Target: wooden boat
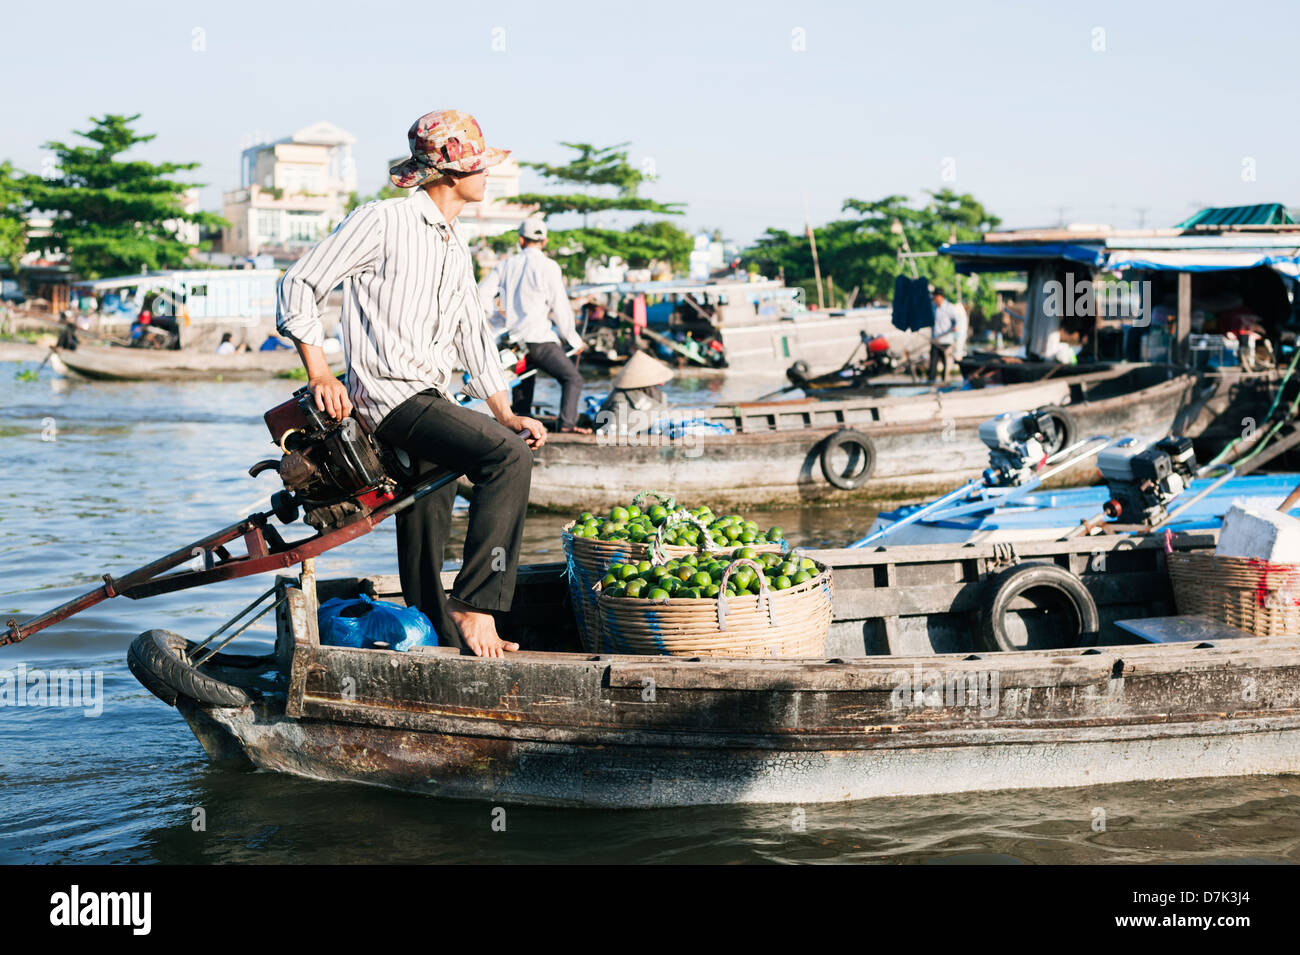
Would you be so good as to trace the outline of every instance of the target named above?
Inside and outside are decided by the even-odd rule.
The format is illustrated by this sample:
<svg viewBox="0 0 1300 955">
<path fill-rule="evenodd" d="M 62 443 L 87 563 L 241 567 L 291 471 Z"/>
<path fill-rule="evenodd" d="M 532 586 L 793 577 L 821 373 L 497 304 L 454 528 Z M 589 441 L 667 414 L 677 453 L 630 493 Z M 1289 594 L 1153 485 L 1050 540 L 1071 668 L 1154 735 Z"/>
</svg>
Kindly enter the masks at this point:
<svg viewBox="0 0 1300 955">
<path fill-rule="evenodd" d="M 994 352 L 972 352 L 958 361 L 962 376 L 975 387 L 993 384 L 1015 384 L 1059 377 L 1067 378 L 1117 367 L 1115 362 L 1082 362 L 1071 364 L 1040 360 L 1030 360 L 1000 355 Z"/>
<path fill-rule="evenodd" d="M 1180 410 L 1193 398 L 1195 376 L 1173 373 L 1164 366 L 1136 365 L 1081 376 L 986 389 L 826 401 L 806 399 L 693 409 L 671 408 L 672 419 L 700 418 L 729 427 L 731 434 L 552 435 L 535 457 L 530 502 L 537 507 L 570 510 L 623 504 L 642 488 L 673 488 L 680 500 L 704 500 L 727 507 L 840 503 L 850 499 L 916 499 L 942 492 L 978 475 L 987 465 L 988 450 L 978 437 L 978 424 L 1004 411 L 1056 406 L 1066 410 L 1075 436 L 1132 434 L 1151 441 L 1169 433 Z M 1086 483 L 1091 470 L 1069 471 L 1061 476 L 1062 483 Z"/>
<path fill-rule="evenodd" d="M 52 363 L 58 371 L 93 380 L 123 381 L 178 380 L 240 380 L 270 378 L 289 374 L 302 366 L 296 351 L 243 352 L 223 355 L 190 349 L 150 349 L 83 345 L 74 350 L 53 349 Z M 329 356 L 332 368 L 343 369 L 342 352 Z"/>
<path fill-rule="evenodd" d="M 1300 638 L 1258 638 L 1184 619 L 1182 643 L 1133 645 L 1129 618 L 1163 617 L 1173 611 L 1162 540 L 1152 537 L 1006 545 L 949 546 L 812 552 L 835 569 L 834 620 L 824 658 L 743 660 L 585 654 L 577 649 L 561 564 L 526 568 L 501 631 L 524 648 L 502 660 L 479 659 L 434 646 L 406 653 L 321 646 L 315 622 L 319 600 L 367 591 L 398 602 L 396 579 L 383 577 L 316 582 L 310 561 L 298 577 L 280 577 L 276 648 L 266 656 L 217 655 L 195 680 L 162 681 L 146 672 L 141 682 L 180 710 L 210 757 L 320 780 L 350 781 L 439 796 L 539 805 L 653 807 L 738 803 L 802 803 L 968 791 L 1065 787 L 1149 780 L 1300 772 Z M 1095 601 L 1101 626 L 1094 646 L 1059 646 L 1060 616 L 1035 629 L 1049 600 L 1030 587 L 1007 612 L 1023 624 L 1026 649 L 997 653 L 974 641 L 972 624 L 1009 577 L 1045 564 L 1073 572 Z M 178 661 L 185 639 L 162 631 L 147 631 L 132 646 L 132 669 L 141 677 L 139 646 L 166 642 Z M 1211 549 L 1213 533 L 1175 536 L 1175 550 Z"/>
</svg>

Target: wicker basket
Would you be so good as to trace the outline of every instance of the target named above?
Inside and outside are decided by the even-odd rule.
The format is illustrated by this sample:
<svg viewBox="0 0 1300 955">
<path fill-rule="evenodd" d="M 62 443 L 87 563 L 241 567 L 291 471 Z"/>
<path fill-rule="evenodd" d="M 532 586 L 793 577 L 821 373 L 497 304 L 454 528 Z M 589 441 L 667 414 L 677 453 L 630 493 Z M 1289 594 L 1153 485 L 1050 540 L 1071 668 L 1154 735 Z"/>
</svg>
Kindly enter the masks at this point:
<svg viewBox="0 0 1300 955">
<path fill-rule="evenodd" d="M 1254 559 L 1217 556 L 1211 552 L 1175 553 L 1165 555 L 1179 614 L 1198 615 L 1233 626 L 1258 636 L 1300 635 L 1300 564 L 1276 564 Z"/>
<path fill-rule="evenodd" d="M 786 545 L 782 543 L 757 545 L 730 544 L 724 547 L 716 546 L 705 526 L 684 511 L 676 511 L 657 530 L 655 537 L 646 542 L 612 541 L 573 536 L 571 531 L 576 521 L 567 523 L 562 530 L 562 544 L 566 561 L 569 587 L 576 623 L 584 648 L 590 652 L 599 652 L 599 628 L 594 587 L 608 572 L 613 563 L 638 563 L 657 555 L 662 563 L 671 558 L 697 554 L 729 552 L 738 546 L 753 546 L 756 552 L 783 552 Z M 682 523 L 691 523 L 702 531 L 700 544 L 693 546 L 663 544 L 663 537 L 667 530 Z M 657 492 L 641 492 L 632 501 L 639 507 L 647 494 L 652 494 L 661 500 L 675 504 L 674 498 Z"/>
<path fill-rule="evenodd" d="M 758 571 L 762 592 L 758 595 L 711 599 L 673 598 L 658 601 L 598 595 L 602 586 L 596 585 L 601 652 L 712 657 L 822 657 L 832 616 L 831 569 L 819 563 L 817 576 L 781 592 L 769 589 L 760 564 L 744 558 L 733 561 L 723 576 L 722 587 L 738 567 L 748 565 Z"/>
</svg>

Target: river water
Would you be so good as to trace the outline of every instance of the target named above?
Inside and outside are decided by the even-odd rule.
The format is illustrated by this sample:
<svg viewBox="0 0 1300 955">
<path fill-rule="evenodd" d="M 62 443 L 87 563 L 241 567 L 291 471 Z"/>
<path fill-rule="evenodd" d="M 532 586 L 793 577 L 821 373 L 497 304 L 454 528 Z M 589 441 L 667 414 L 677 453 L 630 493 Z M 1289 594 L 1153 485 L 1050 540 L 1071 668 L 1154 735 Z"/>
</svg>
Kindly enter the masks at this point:
<svg viewBox="0 0 1300 955">
<path fill-rule="evenodd" d="M 0 863 L 29 862 L 810 862 L 1021 862 L 1300 861 L 1300 778 L 1266 777 L 888 800 L 806 807 L 730 807 L 628 812 L 511 808 L 504 833 L 493 828 L 492 807 L 210 766 L 181 717 L 138 685 L 125 666 L 125 651 L 136 634 L 154 626 L 204 636 L 262 592 L 270 578 L 251 578 L 139 601 L 111 600 L 16 646 L 0 649 L 0 671 L 71 669 L 102 678 L 102 709 L 0 706 Z M 0 618 L 32 616 L 95 586 L 102 572 L 122 573 L 265 506 L 275 475 L 250 480 L 245 469 L 273 452 L 260 416 L 297 386 L 293 382 L 157 384 L 71 383 L 42 371 L 35 382 L 15 377 L 24 366 L 0 363 Z M 762 521 L 781 524 L 794 544 L 841 544 L 865 532 L 873 513 L 859 508 L 769 512 Z M 392 522 L 318 560 L 320 576 L 396 573 Z M 780 385 L 769 380 L 706 378 L 674 382 L 673 400 L 694 403 L 746 400 Z M 559 560 L 561 515 L 538 515 L 527 522 L 527 560 Z M 256 625 L 231 648 L 262 653 L 274 641 L 271 625 Z M 538 401 L 555 401 L 550 380 L 538 384 Z M 600 394 L 605 383 L 592 379 L 587 390 Z"/>
</svg>

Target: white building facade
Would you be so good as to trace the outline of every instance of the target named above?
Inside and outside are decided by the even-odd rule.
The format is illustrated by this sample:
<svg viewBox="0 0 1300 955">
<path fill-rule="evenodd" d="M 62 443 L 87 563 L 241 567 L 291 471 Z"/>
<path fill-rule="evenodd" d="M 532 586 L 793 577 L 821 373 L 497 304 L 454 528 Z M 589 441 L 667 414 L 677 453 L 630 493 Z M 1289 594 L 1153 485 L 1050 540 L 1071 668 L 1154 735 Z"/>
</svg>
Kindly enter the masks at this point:
<svg viewBox="0 0 1300 955">
<path fill-rule="evenodd" d="M 224 194 L 223 216 L 231 224 L 223 230 L 222 252 L 236 256 L 271 255 L 278 259 L 293 260 L 329 233 L 344 216 L 349 197 L 358 188 L 352 150 L 356 137 L 324 120 L 274 142 L 257 144 L 242 151 L 240 188 Z"/>
</svg>

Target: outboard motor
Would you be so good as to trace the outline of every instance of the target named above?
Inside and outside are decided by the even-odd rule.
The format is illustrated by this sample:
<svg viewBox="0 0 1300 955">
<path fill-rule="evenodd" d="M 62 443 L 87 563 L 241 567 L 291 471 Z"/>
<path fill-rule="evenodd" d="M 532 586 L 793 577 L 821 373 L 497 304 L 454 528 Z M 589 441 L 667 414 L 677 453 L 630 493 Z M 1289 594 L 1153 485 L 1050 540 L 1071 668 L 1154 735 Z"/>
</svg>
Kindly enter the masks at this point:
<svg viewBox="0 0 1300 955">
<path fill-rule="evenodd" d="M 1134 437 L 1126 437 L 1105 449 L 1098 457 L 1098 466 L 1106 482 L 1111 498 L 1103 507 L 1107 516 L 1127 524 L 1151 524 L 1165 517 L 1167 503 L 1188 488 L 1198 469 L 1192 442 L 1188 437 L 1167 437 L 1147 447 Z"/>
<path fill-rule="evenodd" d="M 1040 410 L 1032 412 L 1005 412 L 981 424 L 979 428 L 979 437 L 989 449 L 989 468 L 982 473 L 986 486 L 1016 486 L 1027 482 L 1043 466 L 1049 456 L 1045 446 L 1044 431 L 1052 426 L 1051 416 Z"/>
<path fill-rule="evenodd" d="M 303 506 L 305 522 L 320 531 L 343 525 L 367 509 L 366 495 L 374 491 L 385 497 L 399 485 L 389 472 L 401 474 L 400 462 L 392 461 L 387 469 L 382 459 L 388 455 L 352 417 L 337 421 L 317 408 L 309 387 L 297 389 L 292 398 L 263 415 L 274 443 L 282 450 L 282 459 L 262 461 L 249 470 L 252 477 L 272 468 L 278 472 L 286 488 L 272 496 L 272 506 L 279 520 L 289 524 L 296 518 L 299 505 Z"/>
</svg>

